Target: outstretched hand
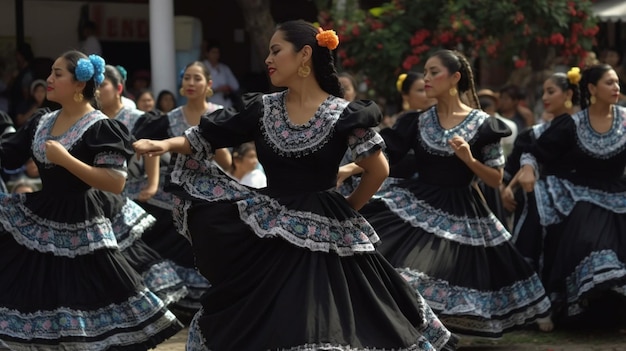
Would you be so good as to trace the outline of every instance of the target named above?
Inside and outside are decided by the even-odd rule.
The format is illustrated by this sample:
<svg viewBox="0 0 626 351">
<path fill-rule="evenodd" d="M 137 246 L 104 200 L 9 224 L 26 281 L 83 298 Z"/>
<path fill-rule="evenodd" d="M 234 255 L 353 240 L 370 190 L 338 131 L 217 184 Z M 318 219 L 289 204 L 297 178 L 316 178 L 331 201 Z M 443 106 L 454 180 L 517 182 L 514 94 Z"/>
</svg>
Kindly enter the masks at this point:
<svg viewBox="0 0 626 351">
<path fill-rule="evenodd" d="M 166 141 L 162 140 L 141 139 L 133 143 L 133 147 L 135 150 L 138 159 L 145 155 L 151 157 L 155 156 L 159 156 L 169 151 L 169 145 Z"/>
</svg>

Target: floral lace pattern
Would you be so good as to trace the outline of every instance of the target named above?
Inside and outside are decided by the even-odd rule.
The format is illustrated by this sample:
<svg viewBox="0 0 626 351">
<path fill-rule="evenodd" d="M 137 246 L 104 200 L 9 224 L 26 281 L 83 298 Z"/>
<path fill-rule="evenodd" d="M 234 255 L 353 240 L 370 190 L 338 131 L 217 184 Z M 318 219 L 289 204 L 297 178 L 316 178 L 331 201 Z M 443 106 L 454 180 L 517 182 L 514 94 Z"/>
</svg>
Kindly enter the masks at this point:
<svg viewBox="0 0 626 351">
<path fill-rule="evenodd" d="M 322 148 L 333 135 L 335 124 L 349 102 L 338 97 L 330 96 L 322 103 L 313 117 L 306 123 L 302 125 L 295 125 L 289 120 L 285 105 L 286 92 L 263 95 L 264 114 L 261 120 L 261 131 L 267 143 L 280 155 L 291 157 L 301 157 L 312 153 Z"/>
<path fill-rule="evenodd" d="M 384 148 L 385 144 L 383 138 L 377 133 L 371 129 L 356 128 L 358 129 L 353 130 L 348 139 L 348 144 L 351 151 L 352 161 L 357 162 L 368 156 L 378 150 Z"/>
<path fill-rule="evenodd" d="M 561 222 L 564 218 L 570 214 L 576 203 L 585 201 L 605 209 L 622 214 L 626 213 L 626 192 L 610 193 L 599 190 L 577 185 L 567 180 L 559 178 L 555 176 L 548 176 L 543 180 L 537 181 L 535 185 L 535 189 L 537 205 L 540 217 L 540 222 L 544 226 Z"/>
<path fill-rule="evenodd" d="M 132 130 L 134 126 L 137 121 L 144 113 L 144 112 L 137 109 L 130 108 L 125 106 L 117 113 L 114 119 L 120 122 L 126 126 L 128 130 Z"/>
<path fill-rule="evenodd" d="M 102 167 L 102 166 L 121 170 L 125 170 L 127 167 L 127 163 L 126 158 L 122 155 L 118 153 L 112 152 L 102 152 L 97 154 L 94 158 L 94 166 L 98 167 Z"/>
<path fill-rule="evenodd" d="M 440 317 L 446 326 L 498 334 L 513 327 L 524 325 L 547 314 L 551 305 L 540 280 L 536 274 L 527 279 L 502 288 L 496 291 L 481 291 L 474 289 L 451 285 L 446 281 L 430 277 L 423 273 L 407 268 L 397 268 L 398 272 L 404 277 L 407 282 L 419 292 Z"/>
<path fill-rule="evenodd" d="M 176 302 L 185 297 L 188 293 L 183 281 L 176 272 L 172 262 L 168 260 L 164 260 L 151 266 L 148 270 L 142 273 L 143 281 L 147 288 L 158 296 L 163 302 L 166 305 Z"/>
<path fill-rule="evenodd" d="M 51 140 L 55 140 L 64 146 L 67 150 L 71 149 L 73 145 L 81 139 L 85 131 L 89 129 L 92 125 L 101 120 L 109 118 L 98 110 L 91 111 L 84 116 L 77 122 L 69 128 L 66 132 L 59 136 L 53 136 L 50 134 L 56 120 L 61 111 L 59 110 L 44 115 L 41 118 L 35 132 L 32 148 L 34 157 L 40 162 L 51 166 L 52 164 L 47 160 L 45 148 L 46 141 Z"/>
<path fill-rule="evenodd" d="M 153 216 L 149 214 L 139 205 L 127 198 L 121 210 L 112 220 L 112 225 L 120 250 L 124 250 L 141 237 L 144 232 L 156 222 L 156 220 Z"/>
<path fill-rule="evenodd" d="M 357 348 L 345 345 L 329 344 L 330 343 L 318 344 L 308 344 L 287 348 L 275 349 L 266 351 L 352 351 L 437 351 L 424 336 L 420 336 L 420 337 L 416 344 L 408 347 L 409 348 L 386 349 L 374 348 L 367 347 L 363 348 Z M 201 308 L 195 315 L 189 327 L 188 340 L 186 346 L 186 351 L 211 351 L 206 345 L 206 340 L 199 326 L 199 320 L 202 316 L 204 312 Z M 448 338 L 444 338 L 443 343 L 444 345 Z"/>
<path fill-rule="evenodd" d="M 623 282 L 624 277 L 626 277 L 626 264 L 620 260 L 617 254 L 612 250 L 602 250 L 592 252 L 577 265 L 574 271 L 569 274 L 566 278 L 566 285 L 568 309 L 568 315 L 575 315 L 583 312 L 583 308 L 579 304 L 582 296 L 592 290 L 597 286 L 602 285 L 614 280 Z M 615 287 L 619 290 L 620 286 L 616 282 Z"/>
<path fill-rule="evenodd" d="M 365 219 L 361 216 L 340 220 L 319 215 L 310 212 L 291 210 L 280 204 L 274 199 L 262 195 L 258 195 L 254 198 L 237 201 L 241 219 L 252 228 L 259 237 L 272 236 L 280 236 L 295 245 L 315 251 L 334 252 L 341 256 L 347 256 L 352 255 L 356 252 L 374 252 L 374 244 L 380 240 L 374 230 Z"/>
<path fill-rule="evenodd" d="M 476 246 L 496 246 L 510 239 L 510 235 L 496 217 L 490 212 L 488 217 L 476 218 L 465 216 L 455 216 L 434 207 L 422 200 L 418 199 L 408 190 L 395 187 L 394 189 L 383 194 L 377 193 L 376 197 L 381 199 L 391 211 L 414 227 L 420 228 L 439 237 L 464 244 Z"/>
<path fill-rule="evenodd" d="M 594 130 L 590 123 L 587 109 L 580 111 L 572 116 L 576 125 L 577 143 L 581 150 L 593 157 L 604 159 L 610 158 L 623 151 L 626 147 L 626 137 L 623 136 L 626 134 L 626 108 L 615 105 L 613 108 L 613 122 L 610 130 L 605 133 L 599 133 Z"/>
<path fill-rule="evenodd" d="M 495 143 L 484 146 L 481 151 L 483 159 L 483 163 L 487 166 L 494 168 L 504 167 L 505 163 L 505 159 L 503 149 L 501 143 Z"/>
<path fill-rule="evenodd" d="M 59 223 L 40 217 L 24 205 L 25 196 L 19 196 L 0 194 L 0 205 L 3 209 L 0 213 L 0 223 L 6 231 L 10 233 L 18 243 L 33 250 L 52 253 L 59 256 L 73 257 L 88 254 L 95 250 L 103 248 L 117 248 L 118 246 L 110 220 L 103 216 L 99 216 L 79 223 Z"/>
<path fill-rule="evenodd" d="M 455 154 L 448 142 L 454 136 L 461 136 L 467 143 L 471 145 L 475 142 L 479 128 L 489 115 L 479 110 L 472 110 L 461 123 L 454 127 L 449 129 L 444 129 L 439 122 L 438 116 L 436 111 L 436 107 L 432 107 L 421 115 L 418 123 L 420 135 L 419 139 L 424 149 L 433 154 L 443 156 L 449 156 Z"/>
<path fill-rule="evenodd" d="M 148 290 L 139 292 L 121 304 L 112 304 L 93 311 L 84 311 L 61 307 L 53 310 L 24 313 L 11 309 L 0 307 L 0 330 L 2 334 L 26 341 L 31 340 L 35 335 L 39 338 L 49 340 L 55 340 L 61 335 L 65 337 L 88 338 L 94 338 L 103 337 L 97 342 L 84 343 L 78 342 L 68 342 L 63 345 L 63 350 L 72 351 L 104 350 L 114 346 L 145 343 L 155 335 L 171 326 L 176 317 L 169 310 L 156 320 L 148 322 L 157 315 L 163 313 L 164 304 L 161 300 Z M 31 344 L 26 347 L 22 344 L 17 344 L 7 341 L 10 349 L 17 350 L 47 349 L 50 345 L 42 345 L 38 346 Z M 143 332 L 137 332 L 137 326 L 143 326 Z M 132 332 L 121 332 L 120 329 L 127 329 Z"/>
</svg>

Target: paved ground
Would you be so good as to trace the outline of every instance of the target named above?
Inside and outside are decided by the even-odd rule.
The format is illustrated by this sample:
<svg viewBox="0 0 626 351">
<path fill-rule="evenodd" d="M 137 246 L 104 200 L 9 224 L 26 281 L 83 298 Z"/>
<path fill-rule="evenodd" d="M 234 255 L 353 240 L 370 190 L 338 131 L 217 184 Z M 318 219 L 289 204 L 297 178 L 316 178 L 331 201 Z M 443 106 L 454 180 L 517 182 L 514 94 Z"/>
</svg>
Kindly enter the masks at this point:
<svg viewBox="0 0 626 351">
<path fill-rule="evenodd" d="M 530 330 L 510 333 L 499 340 L 471 339 L 462 339 L 460 343 L 459 351 L 626 351 L 626 334 L 620 333 L 616 331 L 598 332 L 570 331 L 556 331 L 552 333 L 541 333 L 537 331 Z M 175 336 L 156 348 L 157 351 L 184 351 L 187 332 L 186 328 Z"/>
</svg>

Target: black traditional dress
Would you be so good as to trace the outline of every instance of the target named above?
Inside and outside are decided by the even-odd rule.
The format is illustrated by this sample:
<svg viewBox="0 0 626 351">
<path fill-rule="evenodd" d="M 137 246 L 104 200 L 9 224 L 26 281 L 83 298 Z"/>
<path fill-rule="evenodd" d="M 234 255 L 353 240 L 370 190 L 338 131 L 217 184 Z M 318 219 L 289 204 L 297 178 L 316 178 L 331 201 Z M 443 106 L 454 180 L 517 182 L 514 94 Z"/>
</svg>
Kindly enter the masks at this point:
<svg viewBox="0 0 626 351">
<path fill-rule="evenodd" d="M 145 232 L 142 239 L 162 256 L 171 261 L 178 275 L 182 279 L 188 293 L 175 304 L 177 308 L 192 314 L 200 309 L 200 299 L 203 293 L 210 287 L 210 283 L 197 271 L 190 242 L 178 233 L 172 220 L 173 196 L 163 191 L 163 185 L 169 177 L 168 167 L 170 154 L 161 156 L 161 165 L 158 192 L 146 202 L 138 203 L 157 219 L 155 225 Z M 137 139 L 145 138 L 158 140 L 181 135 L 192 126 L 187 123 L 183 106 L 180 106 L 166 114 L 154 113 L 148 113 L 136 120 L 135 125 L 131 129 Z M 129 179 L 124 193 L 136 200 L 147 180 L 142 167 L 139 168 L 138 175 Z M 207 112 L 212 112 L 222 106 L 210 104 Z"/>
<path fill-rule="evenodd" d="M 200 125 L 184 132 L 194 151 L 190 156 L 178 155 L 168 188 L 182 198 L 175 213 L 182 230 L 191 236 L 199 270 L 213 284 L 202 299 L 203 307 L 192 320 L 187 350 L 418 350 L 447 349 L 450 335 L 423 300 L 373 248 L 379 238 L 366 220 L 352 209 L 344 197 L 334 190 L 339 163 L 348 145 L 357 161 L 383 148 L 382 138 L 370 128 L 377 125 L 381 117 L 379 109 L 373 102 L 351 102 L 331 96 L 324 101 L 310 121 L 302 125 L 291 124 L 285 108 L 285 92 L 266 95 L 247 95 L 245 108 L 240 114 L 231 109 L 217 111 L 201 120 Z M 236 145 L 253 140 L 268 178 L 268 187 L 261 190 L 248 188 L 227 176 L 210 161 L 214 149 Z"/>
<path fill-rule="evenodd" d="M 0 194 L 0 349 L 20 350 L 146 350 L 155 346 L 181 329 L 181 325 L 160 299 L 142 284 L 142 279 L 121 254 L 115 235 L 115 217 L 124 218 L 124 230 L 132 230 L 141 223 L 142 216 L 129 210 L 122 196 L 92 188 L 65 169 L 47 161 L 44 142 L 54 139 L 63 145 L 73 156 L 90 165 L 109 169 L 113 172 L 125 171 L 126 163 L 133 153 L 127 128 L 98 111 L 89 112 L 60 136 L 52 136 L 50 132 L 58 115 L 58 111 L 34 117 L 23 127 L 0 144 L 0 160 L 5 167 L 16 168 L 32 157 L 38 165 L 43 185 L 42 191 L 24 194 Z"/>
<path fill-rule="evenodd" d="M 537 181 L 534 189 L 541 225 L 548 227 L 557 226 L 558 230 L 548 231 L 548 236 L 555 235 L 551 249 L 546 248 L 543 256 L 552 256 L 553 262 L 547 275 L 546 288 L 559 300 L 565 302 L 566 314 L 571 317 L 584 311 L 589 298 L 609 291 L 626 297 L 626 178 L 624 174 L 626 167 L 626 108 L 613 106 L 613 124 L 608 132 L 600 133 L 592 129 L 587 110 L 555 120 L 530 149 L 530 154 L 522 156 L 522 164 L 534 164 L 535 169 L 542 165 L 541 179 Z"/>
<path fill-rule="evenodd" d="M 516 208 L 513 214 L 512 240 L 520 252 L 537 272 L 540 274 L 543 266 L 543 238 L 545 234 L 545 228 L 540 225 L 534 193 L 535 192 L 525 192 L 519 185 L 514 188 L 514 198 L 517 204 Z M 511 182 L 520 169 L 520 160 L 524 152 L 528 150 L 529 148 L 550 125 L 551 121 L 535 125 L 519 133 L 514 143 L 513 150 L 507 159 L 504 171 L 503 183 L 508 184 Z M 562 115 L 555 118 L 560 118 L 566 115 Z"/>
<path fill-rule="evenodd" d="M 123 255 L 135 270 L 142 275 L 145 285 L 168 305 L 177 302 L 186 296 L 188 292 L 181 277 L 178 275 L 173 262 L 164 258 L 156 251 L 147 245 L 142 238 L 143 234 L 156 223 L 156 219 L 133 201 L 138 193 L 131 196 L 126 191 L 125 210 L 113 219 L 113 223 L 117 241 Z M 131 130 L 136 122 L 145 112 L 127 107 L 123 107 L 113 118 Z M 137 176 L 143 179 L 142 175 L 137 175 L 135 170 L 140 168 L 141 162 L 134 157 L 129 160 L 129 175 L 126 185 L 131 184 L 130 188 L 134 189 L 134 181 Z M 135 218 L 141 218 L 140 222 L 132 228 L 123 214 L 133 213 Z"/>
<path fill-rule="evenodd" d="M 540 280 L 509 240 L 511 236 L 487 207 L 476 188 L 476 176 L 455 154 L 448 142 L 455 134 L 463 137 L 468 143 L 475 158 L 489 167 L 503 167 L 504 161 L 500 139 L 511 132 L 503 123 L 481 111 L 474 110 L 458 125 L 450 129 L 442 128 L 434 106 L 419 115 L 404 115 L 395 128 L 382 130 L 381 134 L 388 146 L 387 151 L 391 163 L 402 158 L 409 149 L 413 149 L 419 176 L 390 186 L 388 190 L 377 194 L 361 211 L 379 234 L 382 243 L 378 249 L 426 300 L 445 325 L 453 331 L 465 334 L 490 337 L 496 337 L 516 326 L 522 326 L 548 314 L 550 304 Z"/>
</svg>

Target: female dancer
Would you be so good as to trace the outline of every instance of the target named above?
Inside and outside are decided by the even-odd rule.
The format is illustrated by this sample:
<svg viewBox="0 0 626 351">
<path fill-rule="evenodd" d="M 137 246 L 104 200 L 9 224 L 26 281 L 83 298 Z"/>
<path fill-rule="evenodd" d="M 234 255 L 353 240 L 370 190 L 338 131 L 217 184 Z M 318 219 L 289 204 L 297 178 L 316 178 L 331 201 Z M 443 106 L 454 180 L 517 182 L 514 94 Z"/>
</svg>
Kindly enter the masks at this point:
<svg viewBox="0 0 626 351">
<path fill-rule="evenodd" d="M 149 184 L 138 193 L 124 192 L 127 196 L 124 213 L 133 213 L 137 216 L 143 217 L 142 221 L 130 231 L 116 231 L 116 238 L 120 249 L 133 268 L 142 275 L 146 286 L 166 303 L 170 304 L 179 300 L 187 294 L 187 289 L 183 286 L 183 282 L 176 272 L 171 262 L 164 259 L 141 239 L 143 233 L 157 221 L 131 199 L 145 201 L 156 193 L 158 186 L 158 158 L 146 158 L 146 171 L 153 175 L 146 178 L 153 180 L 152 184 Z M 136 122 L 143 112 L 126 106 L 122 103 L 123 78 L 118 68 L 111 65 L 105 65 L 104 80 L 99 88 L 99 100 L 102 112 L 110 118 L 117 120 L 131 130 Z M 130 162 L 128 169 L 128 178 L 144 179 L 141 164 L 134 157 Z M 119 228 L 125 226 L 128 221 L 123 216 L 119 216 L 114 219 L 114 227 Z"/>
<path fill-rule="evenodd" d="M 147 189 L 154 189 L 149 185 L 157 184 L 155 192 L 150 191 L 149 196 L 138 198 L 142 207 L 157 219 L 157 223 L 143 234 L 143 240 L 163 257 L 173 261 L 175 268 L 188 290 L 188 294 L 175 304 L 177 308 L 192 314 L 200 309 L 200 297 L 210 286 L 208 281 L 196 271 L 191 244 L 182 236 L 177 231 L 172 220 L 173 196 L 163 191 L 163 186 L 169 175 L 170 171 L 168 167 L 170 155 L 161 155 L 160 176 L 158 171 L 155 176 L 149 173 L 147 178 L 136 178 L 129 180 L 126 191 L 131 197 L 135 194 L 139 194 Z M 149 113 L 138 120 L 133 130 L 133 134 L 137 138 L 165 139 L 171 137 L 182 135 L 185 130 L 199 123 L 201 115 L 212 112 L 223 107 L 208 102 L 206 97 L 212 95 L 210 74 L 206 66 L 202 62 L 196 61 L 187 65 L 183 71 L 182 84 L 179 92 L 188 99 L 186 104 L 178 107 L 166 114 Z M 228 169 L 231 164 L 230 152 L 226 149 L 216 151 L 216 161 L 223 169 Z M 155 162 L 147 158 L 146 167 Z"/>
<path fill-rule="evenodd" d="M 382 244 L 377 248 L 425 298 L 447 327 L 459 333 L 496 338 L 515 326 L 521 326 L 548 315 L 550 304 L 539 278 L 509 241 L 510 235 L 488 209 L 476 189 L 476 176 L 493 188 L 500 184 L 504 162 L 500 139 L 511 132 L 504 124 L 475 107 L 470 107 L 461 102 L 459 95 L 468 92 L 477 106 L 471 66 L 459 52 L 444 50 L 434 54 L 425 64 L 425 80 L 427 96 L 438 99 L 436 105 L 422 113 L 405 114 L 395 127 L 381 131 L 391 163 L 402 158 L 410 148 L 414 150 L 419 177 L 392 185 L 361 211 L 380 235 Z"/>
<path fill-rule="evenodd" d="M 103 79 L 104 60 L 96 55 L 87 56 L 77 51 L 69 51 L 55 60 L 47 84 L 47 98 L 62 105 L 61 110 L 35 116 L 24 126 L 0 144 L 0 160 L 4 168 L 17 168 L 32 156 L 39 168 L 43 186 L 41 191 L 25 194 L 0 194 L 0 349 L 19 350 L 148 350 L 183 328 L 159 298 L 143 286 L 141 278 L 122 256 L 115 235 L 115 230 L 130 230 L 142 217 L 126 212 L 125 201 L 119 194 L 124 187 L 126 163 L 133 153 L 127 128 L 91 107 L 90 102 Z M 131 221 L 125 228 L 115 228 L 112 219 L 123 215 Z"/>
<path fill-rule="evenodd" d="M 581 76 L 579 68 L 574 67 L 567 74 L 559 72 L 552 75 L 544 82 L 542 98 L 544 106 L 544 111 L 553 116 L 552 120 L 531 127 L 519 134 L 515 141 L 512 153 L 508 158 L 504 170 L 504 175 L 501 196 L 503 205 L 506 210 L 514 214 L 512 235 L 516 246 L 520 252 L 539 274 L 541 268 L 551 261 L 551 256 L 543 257 L 544 264 L 540 264 L 542 258 L 544 229 L 539 222 L 534 192 L 524 192 L 519 185 L 518 178 L 522 153 L 530 147 L 550 125 L 553 120 L 572 115 L 574 106 L 579 106 L 579 91 L 578 86 Z"/>
<path fill-rule="evenodd" d="M 529 149 L 530 154 L 522 157 L 522 169 L 518 179 L 525 191 L 534 191 L 541 224 L 547 227 L 546 246 L 543 255 L 554 259 L 544 278 L 548 290 L 554 297 L 555 313 L 561 312 L 568 317 L 578 315 L 596 302 L 607 301 L 613 297 L 624 307 L 626 292 L 626 246 L 623 239 L 626 226 L 626 181 L 624 177 L 626 166 L 626 109 L 616 105 L 620 93 L 619 78 L 611 66 L 604 64 L 590 67 L 583 72 L 580 84 L 582 110 L 571 116 L 556 119 L 551 125 Z M 538 165 L 542 166 L 540 180 L 535 183 Z"/>
<path fill-rule="evenodd" d="M 357 211 L 380 186 L 389 171 L 382 151 L 382 139 L 373 129 L 382 118 L 376 103 L 368 101 L 350 103 L 342 98 L 331 52 L 339 44 L 335 31 L 320 31 L 302 20 L 282 23 L 272 37 L 266 62 L 272 83 L 288 90 L 272 94 L 246 95 L 245 109 L 238 113 L 231 109 L 219 110 L 202 119 L 200 125 L 186 131 L 184 136 L 160 141 L 140 140 L 134 144 L 138 154 L 157 155 L 167 151 L 179 152 L 172 175 L 172 190 L 184 198 L 179 209 L 184 231 L 191 235 L 199 269 L 213 284 L 202 300 L 203 308 L 196 316 L 190 328 L 188 350 L 417 350 L 444 349 L 450 335 L 419 296 L 373 248 L 378 236 Z M 260 191 L 243 186 L 206 161 L 212 157 L 214 149 L 253 140 L 268 177 L 268 187 Z M 359 186 L 347 199 L 333 190 L 339 162 L 348 144 L 353 151 L 357 162 L 365 171 Z"/>
</svg>

